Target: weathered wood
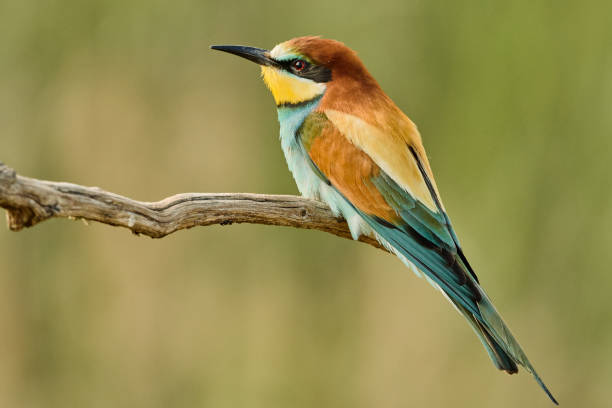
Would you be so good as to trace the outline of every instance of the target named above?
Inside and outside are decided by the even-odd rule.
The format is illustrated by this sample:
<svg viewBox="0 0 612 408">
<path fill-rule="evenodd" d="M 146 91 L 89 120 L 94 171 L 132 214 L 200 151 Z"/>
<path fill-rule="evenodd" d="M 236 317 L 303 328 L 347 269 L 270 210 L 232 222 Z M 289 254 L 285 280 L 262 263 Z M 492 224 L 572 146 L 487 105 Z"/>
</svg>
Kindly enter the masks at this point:
<svg viewBox="0 0 612 408">
<path fill-rule="evenodd" d="M 217 224 L 226 225 L 237 223 L 261 224 L 320 230 L 341 237 L 351 239 L 349 230 L 345 221 L 334 216 L 327 205 L 321 202 L 296 196 L 241 193 L 187 193 L 174 195 L 157 202 L 140 202 L 94 187 L 87 187 L 71 183 L 45 181 L 18 175 L 12 168 L 0 163 L 0 207 L 6 208 L 8 227 L 14 232 L 52 218 L 67 218 L 88 220 L 128 228 L 135 234 L 142 234 L 154 238 L 161 238 L 176 231 L 197 226 L 205 226 Z M 381 249 L 380 244 L 374 239 L 362 236 L 359 240 Z"/>
</svg>

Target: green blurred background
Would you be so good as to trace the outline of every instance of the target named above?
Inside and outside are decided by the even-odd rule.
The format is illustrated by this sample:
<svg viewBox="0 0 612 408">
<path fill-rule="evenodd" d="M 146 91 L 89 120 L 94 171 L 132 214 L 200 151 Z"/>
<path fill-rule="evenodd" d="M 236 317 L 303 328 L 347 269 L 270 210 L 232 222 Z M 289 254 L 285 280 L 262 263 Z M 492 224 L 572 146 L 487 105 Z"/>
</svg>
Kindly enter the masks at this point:
<svg viewBox="0 0 612 408">
<path fill-rule="evenodd" d="M 141 200 L 157 200 L 180 191 L 298 193 L 280 150 L 274 104 L 252 63 L 208 50 L 210 44 L 242 44 L 266 47 L 299 35 L 316 34 L 341 40 L 356 50 L 385 90 L 420 127 L 445 202 L 467 254 L 486 288 L 562 406 L 609 407 L 612 387 L 612 197 L 609 168 L 612 155 L 612 9 L 609 1 L 465 1 L 459 2 L 383 0 L 368 4 L 349 1 L 272 2 L 9 0 L 0 2 L 0 159 L 24 175 L 96 186 Z M 436 291 L 410 273 L 398 260 L 370 247 L 319 232 L 249 225 L 197 228 L 155 241 L 104 225 L 54 220 L 20 233 L 0 232 L 0 407 L 445 407 L 551 407 L 550 402 L 529 375 L 508 376 L 496 371 L 466 323 Z"/>
</svg>

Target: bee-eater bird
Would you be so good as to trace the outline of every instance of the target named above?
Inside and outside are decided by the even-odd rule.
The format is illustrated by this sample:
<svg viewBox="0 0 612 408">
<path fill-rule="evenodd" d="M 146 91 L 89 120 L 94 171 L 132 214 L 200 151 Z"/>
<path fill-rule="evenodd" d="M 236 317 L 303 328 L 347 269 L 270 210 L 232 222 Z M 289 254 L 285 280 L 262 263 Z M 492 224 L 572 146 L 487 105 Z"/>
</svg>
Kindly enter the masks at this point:
<svg viewBox="0 0 612 408">
<path fill-rule="evenodd" d="M 302 195 L 325 202 L 335 214 L 344 217 L 355 240 L 362 234 L 374 237 L 419 276 L 424 276 L 435 288 L 439 289 L 466 319 L 479 338 L 497 368 L 511 374 L 517 373 L 519 364 L 529 371 L 553 402 L 558 403 L 544 384 L 487 296 L 463 252 L 440 197 L 417 127 L 384 92 L 355 53 L 341 42 L 309 36 L 296 38 L 277 45 L 270 51 L 246 46 L 214 46 L 210 48 L 241 56 L 260 65 L 263 79 L 273 96 L 277 106 L 281 144 L 290 170 Z"/>
</svg>

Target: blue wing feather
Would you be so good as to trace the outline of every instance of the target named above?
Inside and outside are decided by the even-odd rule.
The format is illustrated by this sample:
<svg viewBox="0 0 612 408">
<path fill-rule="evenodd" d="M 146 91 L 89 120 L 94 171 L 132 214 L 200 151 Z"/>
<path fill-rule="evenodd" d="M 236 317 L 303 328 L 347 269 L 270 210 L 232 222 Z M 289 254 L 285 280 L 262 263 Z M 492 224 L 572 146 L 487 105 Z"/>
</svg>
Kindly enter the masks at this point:
<svg viewBox="0 0 612 408">
<path fill-rule="evenodd" d="M 558 403 L 539 376 L 516 340 L 486 295 L 481 289 L 471 268 L 457 243 L 454 233 L 445 213 L 435 214 L 415 200 L 382 171 L 377 180 L 373 181 L 391 206 L 402 216 L 403 223 L 397 225 L 365 213 L 345 199 L 362 217 L 379 236 L 429 277 L 440 289 L 446 293 L 451 301 L 464 316 L 479 338 L 496 367 L 511 374 L 517 372 L 517 363 L 525 367 L 535 378 L 537 382 L 554 403 Z"/>
<path fill-rule="evenodd" d="M 447 295 L 450 300 L 465 317 L 478 336 L 496 366 L 510 373 L 518 372 L 516 364 L 524 366 L 534 377 L 553 402 L 557 402 L 540 378 L 513 336 L 478 283 L 478 280 L 462 251 L 455 233 L 417 154 L 411 147 L 407 146 L 414 158 L 438 210 L 434 212 L 413 197 L 380 168 L 376 176 L 362 182 L 371 184 L 380 192 L 387 203 L 399 216 L 400 221 L 391 222 L 365 212 L 350 202 L 319 168 L 307 154 L 308 161 L 314 173 L 337 192 L 338 196 L 363 219 L 382 241 L 392 247 L 397 253 L 416 266 Z M 304 149 L 303 140 L 298 136 L 298 144 Z M 310 133 L 309 138 L 317 137 Z"/>
</svg>

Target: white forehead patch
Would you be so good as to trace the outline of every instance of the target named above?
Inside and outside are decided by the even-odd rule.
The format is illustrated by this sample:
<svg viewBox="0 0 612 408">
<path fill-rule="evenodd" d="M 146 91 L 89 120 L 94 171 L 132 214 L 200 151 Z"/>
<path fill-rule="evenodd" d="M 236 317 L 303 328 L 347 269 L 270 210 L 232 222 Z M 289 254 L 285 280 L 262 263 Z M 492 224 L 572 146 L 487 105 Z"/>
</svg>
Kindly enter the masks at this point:
<svg viewBox="0 0 612 408">
<path fill-rule="evenodd" d="M 284 43 L 283 43 L 276 45 L 270 52 L 270 56 L 273 58 L 278 59 L 285 55 L 289 53 L 289 52 Z"/>
<path fill-rule="evenodd" d="M 280 61 L 284 61 L 293 59 L 298 58 L 302 58 L 297 54 L 296 54 L 285 45 L 285 43 L 282 43 L 275 46 L 270 52 L 270 56 L 274 59 Z"/>
</svg>

